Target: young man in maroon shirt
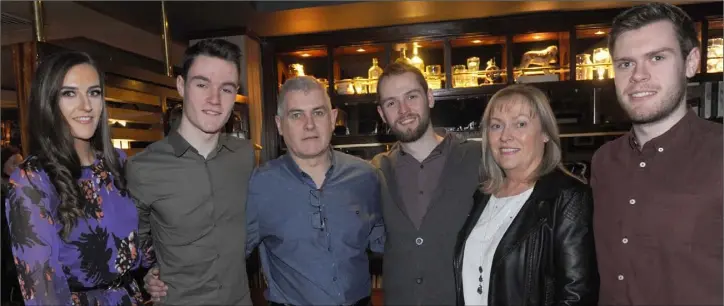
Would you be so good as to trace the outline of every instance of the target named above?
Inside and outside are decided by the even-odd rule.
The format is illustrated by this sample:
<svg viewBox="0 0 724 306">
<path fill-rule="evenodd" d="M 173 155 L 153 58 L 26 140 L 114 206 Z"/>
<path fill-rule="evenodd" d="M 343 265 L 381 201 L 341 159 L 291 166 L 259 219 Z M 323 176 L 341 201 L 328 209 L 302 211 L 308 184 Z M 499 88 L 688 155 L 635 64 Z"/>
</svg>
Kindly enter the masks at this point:
<svg viewBox="0 0 724 306">
<path fill-rule="evenodd" d="M 722 305 L 722 292 L 722 182 L 722 125 L 700 118 L 686 106 L 687 79 L 695 75 L 700 63 L 699 41 L 693 21 L 679 8 L 668 4 L 650 3 L 627 10 L 614 19 L 609 41 L 615 73 L 615 85 L 619 102 L 633 123 L 631 132 L 601 147 L 593 158 L 591 183 L 594 193 L 594 223 L 600 275 L 600 305 Z"/>
</svg>

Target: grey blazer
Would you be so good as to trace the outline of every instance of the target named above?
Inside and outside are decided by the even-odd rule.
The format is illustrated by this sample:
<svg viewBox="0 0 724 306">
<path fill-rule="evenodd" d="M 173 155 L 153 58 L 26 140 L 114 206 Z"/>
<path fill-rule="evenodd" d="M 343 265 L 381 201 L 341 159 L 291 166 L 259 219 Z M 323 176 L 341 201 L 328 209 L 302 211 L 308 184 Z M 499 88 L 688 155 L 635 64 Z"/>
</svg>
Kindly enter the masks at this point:
<svg viewBox="0 0 724 306">
<path fill-rule="evenodd" d="M 387 234 L 383 260 L 384 305 L 453 305 L 457 299 L 453 269 L 454 250 L 457 234 L 463 225 L 473 204 L 473 195 L 479 184 L 479 168 L 481 157 L 481 147 L 479 142 L 455 139 L 445 163 L 440 183 L 434 193 L 433 199 L 420 227 L 416 228 L 408 216 L 395 182 L 394 166 L 399 143 L 388 152 L 379 154 L 373 158 L 372 163 L 380 170 L 382 189 L 382 208 Z"/>
</svg>

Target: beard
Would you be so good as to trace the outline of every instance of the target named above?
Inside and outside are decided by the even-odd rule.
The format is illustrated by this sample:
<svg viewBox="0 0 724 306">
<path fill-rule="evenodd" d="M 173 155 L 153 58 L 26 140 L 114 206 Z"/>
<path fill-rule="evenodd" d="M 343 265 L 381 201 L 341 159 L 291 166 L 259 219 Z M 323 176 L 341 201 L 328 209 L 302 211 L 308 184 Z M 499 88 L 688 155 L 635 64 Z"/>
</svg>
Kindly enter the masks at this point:
<svg viewBox="0 0 724 306">
<path fill-rule="evenodd" d="M 667 117 L 676 110 L 680 103 L 682 103 L 686 92 L 687 82 L 687 78 L 683 74 L 679 81 L 667 90 L 658 102 L 651 106 L 651 110 L 646 109 L 642 110 L 637 110 L 628 104 L 624 103 L 620 104 L 625 111 L 633 124 L 645 124 L 657 122 Z M 617 94 L 619 101 L 625 101 L 623 94 Z"/>
<path fill-rule="evenodd" d="M 390 127 L 391 131 L 400 142 L 407 143 L 416 141 L 420 139 L 425 133 L 430 124 L 429 107 L 424 113 L 419 115 L 415 114 L 411 114 L 404 117 L 397 119 L 398 122 L 403 120 L 412 116 L 416 116 L 418 119 L 418 125 L 413 128 L 404 128 L 402 129 L 398 128 L 398 123 L 396 123 Z"/>
</svg>

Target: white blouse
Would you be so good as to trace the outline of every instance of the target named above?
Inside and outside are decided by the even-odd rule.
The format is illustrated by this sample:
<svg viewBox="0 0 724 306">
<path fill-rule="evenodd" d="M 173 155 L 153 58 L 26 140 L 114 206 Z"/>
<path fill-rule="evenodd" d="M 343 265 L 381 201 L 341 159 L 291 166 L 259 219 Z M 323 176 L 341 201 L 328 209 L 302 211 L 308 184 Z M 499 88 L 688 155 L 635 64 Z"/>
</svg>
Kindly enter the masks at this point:
<svg viewBox="0 0 724 306">
<path fill-rule="evenodd" d="M 513 196 L 498 198 L 492 195 L 478 221 L 466 241 L 463 257 L 462 272 L 463 292 L 466 305 L 488 305 L 489 278 L 493 257 L 499 243 L 515 217 L 532 193 L 533 187 L 521 193 Z"/>
</svg>

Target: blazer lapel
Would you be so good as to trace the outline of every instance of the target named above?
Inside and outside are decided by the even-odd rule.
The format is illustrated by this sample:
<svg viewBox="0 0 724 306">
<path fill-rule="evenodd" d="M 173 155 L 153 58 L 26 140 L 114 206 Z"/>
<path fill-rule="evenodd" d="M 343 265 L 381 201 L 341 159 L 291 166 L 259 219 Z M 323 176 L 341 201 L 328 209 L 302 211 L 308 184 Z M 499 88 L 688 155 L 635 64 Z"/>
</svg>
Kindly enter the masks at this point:
<svg viewBox="0 0 724 306">
<path fill-rule="evenodd" d="M 414 225 L 414 222 L 410 218 L 407 210 L 405 206 L 399 193 L 399 189 L 397 185 L 396 179 L 396 175 L 393 166 L 392 168 L 393 160 L 397 155 L 392 153 L 382 157 L 380 161 L 380 168 L 385 178 L 388 188 L 387 188 L 391 196 L 392 200 L 397 206 L 408 221 Z"/>
</svg>

